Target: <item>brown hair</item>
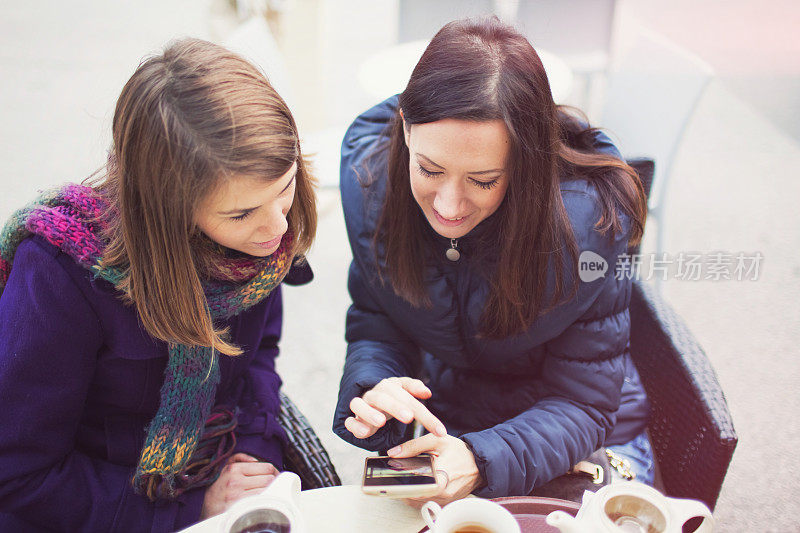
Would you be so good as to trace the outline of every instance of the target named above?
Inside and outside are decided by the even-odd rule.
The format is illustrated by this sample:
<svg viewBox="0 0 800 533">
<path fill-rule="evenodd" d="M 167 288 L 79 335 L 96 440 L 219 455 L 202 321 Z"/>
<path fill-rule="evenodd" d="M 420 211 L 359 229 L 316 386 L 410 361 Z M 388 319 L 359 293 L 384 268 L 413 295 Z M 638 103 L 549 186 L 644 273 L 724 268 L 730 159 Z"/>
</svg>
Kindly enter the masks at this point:
<svg viewBox="0 0 800 533">
<path fill-rule="evenodd" d="M 577 243 L 561 197 L 560 180 L 584 176 L 596 187 L 602 206 L 602 215 L 595 226 L 600 233 L 614 235 L 622 230 L 618 208 L 631 217 L 630 245 L 640 242 L 646 215 L 646 202 L 640 179 L 631 167 L 614 157 L 593 152 L 590 142 L 594 132 L 554 103 L 543 65 L 530 43 L 512 27 L 493 18 L 458 20 L 445 25 L 434 37 L 417 64 L 398 102 L 407 126 L 450 118 L 475 121 L 502 119 L 508 128 L 511 146 L 506 168 L 510 186 L 496 215 L 499 245 L 496 272 L 490 277 L 491 289 L 482 317 L 481 335 L 498 339 L 526 330 L 540 314 L 577 293 Z M 409 153 L 403 137 L 403 123 L 398 110 L 390 129 L 387 194 L 374 239 L 385 246 L 388 275 L 394 292 L 416 307 L 431 305 L 423 279 L 423 248 L 422 239 L 427 223 L 411 194 L 409 172 Z M 555 265 L 555 290 L 549 302 L 543 302 L 548 280 L 548 264 Z M 573 286 L 569 294 L 565 285 L 566 269 L 572 267 Z"/>
<path fill-rule="evenodd" d="M 117 285 L 135 305 L 141 322 L 149 334 L 164 341 L 190 345 L 209 346 L 227 355 L 239 355 L 241 350 L 223 339 L 227 332 L 214 327 L 199 275 L 212 247 L 195 225 L 195 214 L 201 202 L 227 180 L 240 175 L 271 181 L 280 178 L 297 161 L 295 200 L 287 216 L 296 254 L 304 254 L 312 243 L 316 228 L 314 182 L 300 150 L 296 125 L 287 105 L 256 67 L 222 47 L 197 39 L 185 39 L 170 44 L 163 53 L 143 61 L 127 82 L 117 102 L 113 123 L 113 147 L 103 180 L 95 188 L 109 201 L 108 232 L 109 243 L 102 259 L 105 265 L 126 268 L 126 277 Z"/>
</svg>

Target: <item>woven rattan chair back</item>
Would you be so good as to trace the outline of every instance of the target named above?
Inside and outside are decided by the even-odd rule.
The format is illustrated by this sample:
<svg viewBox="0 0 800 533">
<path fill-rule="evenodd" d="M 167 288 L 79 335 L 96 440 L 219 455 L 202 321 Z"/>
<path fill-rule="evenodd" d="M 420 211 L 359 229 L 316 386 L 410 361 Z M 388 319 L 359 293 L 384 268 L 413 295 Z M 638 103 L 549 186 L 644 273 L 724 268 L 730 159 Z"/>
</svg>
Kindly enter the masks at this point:
<svg viewBox="0 0 800 533">
<path fill-rule="evenodd" d="M 648 429 L 659 469 L 661 487 L 669 496 L 702 500 L 713 510 L 737 442 L 737 438 L 725 397 L 709 360 L 682 319 L 674 311 L 655 288 L 639 281 L 634 281 L 630 305 L 631 327 L 631 353 L 651 403 L 651 416 Z M 655 168 L 653 159 L 641 158 L 627 161 L 639 174 L 645 192 L 649 197 Z M 629 248 L 629 254 L 639 254 L 639 246 Z"/>
<path fill-rule="evenodd" d="M 340 479 L 327 452 L 305 417 L 291 400 L 281 391 L 281 406 L 279 416 L 279 422 L 286 432 L 289 443 L 284 451 L 284 469 L 294 472 L 300 477 L 303 490 L 342 485 Z"/>
<path fill-rule="evenodd" d="M 714 370 L 706 355 L 682 320 L 651 286 L 635 281 L 630 306 L 631 326 L 631 353 L 651 403 L 651 413 L 648 428 L 664 491 L 669 496 L 702 500 L 713 510 L 738 440 L 726 400 Z"/>
</svg>

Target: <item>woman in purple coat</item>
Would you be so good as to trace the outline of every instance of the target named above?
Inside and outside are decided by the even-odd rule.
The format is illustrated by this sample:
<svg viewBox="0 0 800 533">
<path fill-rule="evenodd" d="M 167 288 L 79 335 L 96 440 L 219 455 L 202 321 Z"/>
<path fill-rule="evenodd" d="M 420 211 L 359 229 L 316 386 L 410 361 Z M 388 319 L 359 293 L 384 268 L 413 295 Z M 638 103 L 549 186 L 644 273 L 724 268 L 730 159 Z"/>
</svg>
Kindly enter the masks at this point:
<svg viewBox="0 0 800 533">
<path fill-rule="evenodd" d="M 209 42 L 183 39 L 141 64 L 121 92 L 113 119 L 113 147 L 103 176 L 87 185 L 68 185 L 49 192 L 13 215 L 0 236 L 0 457 L 0 531 L 172 531 L 221 512 L 234 500 L 265 488 L 282 467 L 282 444 L 286 436 L 277 421 L 280 380 L 274 365 L 281 326 L 281 282 L 308 282 L 312 274 L 301 258 L 313 240 L 316 222 L 312 179 L 301 155 L 296 127 L 286 104 L 257 70 L 241 58 Z"/>
</svg>

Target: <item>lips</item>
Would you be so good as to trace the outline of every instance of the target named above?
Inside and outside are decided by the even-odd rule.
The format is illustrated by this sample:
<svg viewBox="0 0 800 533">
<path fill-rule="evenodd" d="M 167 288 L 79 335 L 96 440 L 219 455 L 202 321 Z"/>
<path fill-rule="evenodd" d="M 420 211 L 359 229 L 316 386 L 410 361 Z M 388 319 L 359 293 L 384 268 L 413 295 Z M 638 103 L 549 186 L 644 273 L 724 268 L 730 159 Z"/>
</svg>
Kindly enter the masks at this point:
<svg viewBox="0 0 800 533">
<path fill-rule="evenodd" d="M 456 227 L 461 225 L 469 216 L 460 217 L 455 219 L 449 219 L 442 217 L 434 208 L 433 211 L 437 221 L 441 224 L 445 226 L 452 227 Z"/>
<path fill-rule="evenodd" d="M 281 243 L 282 235 L 269 241 L 258 243 L 253 243 L 257 246 L 263 249 L 268 249 L 275 248 Z"/>
</svg>

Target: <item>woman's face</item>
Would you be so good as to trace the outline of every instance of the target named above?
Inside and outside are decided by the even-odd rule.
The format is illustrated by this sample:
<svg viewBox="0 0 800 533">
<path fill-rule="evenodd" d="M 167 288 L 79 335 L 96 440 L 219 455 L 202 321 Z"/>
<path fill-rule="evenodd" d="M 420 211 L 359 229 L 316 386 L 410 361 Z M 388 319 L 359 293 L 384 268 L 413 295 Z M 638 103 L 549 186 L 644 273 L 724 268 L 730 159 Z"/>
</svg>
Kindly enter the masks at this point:
<svg viewBox="0 0 800 533">
<path fill-rule="evenodd" d="M 444 119 L 435 122 L 411 125 L 405 129 L 405 139 L 410 153 L 409 164 L 411 190 L 416 201 L 422 209 L 432 228 L 439 234 L 448 238 L 461 238 L 496 211 L 503 201 L 508 185 L 506 163 L 509 151 L 509 134 L 504 122 L 500 119 L 480 122 L 455 119 Z"/>
<path fill-rule="evenodd" d="M 215 242 L 226 247 L 252 256 L 263 257 L 270 255 L 277 250 L 288 227 L 286 216 L 293 203 L 297 168 L 296 162 L 286 174 L 274 181 L 268 182 L 253 177 L 237 177 L 226 181 L 221 187 L 202 202 L 197 212 L 195 221 L 200 230 Z"/>
</svg>

